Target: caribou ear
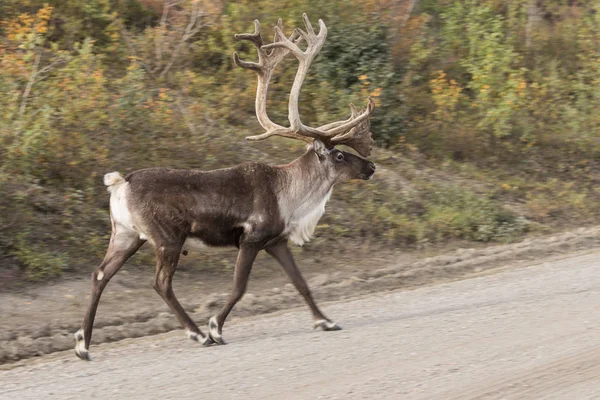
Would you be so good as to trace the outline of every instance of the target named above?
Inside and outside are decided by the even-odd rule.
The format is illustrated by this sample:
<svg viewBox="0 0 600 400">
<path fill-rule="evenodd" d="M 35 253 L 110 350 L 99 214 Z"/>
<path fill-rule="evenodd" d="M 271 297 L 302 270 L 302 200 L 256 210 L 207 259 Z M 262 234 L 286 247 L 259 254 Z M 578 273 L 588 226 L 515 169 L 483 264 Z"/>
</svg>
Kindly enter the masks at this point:
<svg viewBox="0 0 600 400">
<path fill-rule="evenodd" d="M 321 159 L 326 156 L 329 152 L 329 151 L 326 147 L 320 140 L 316 139 L 314 139 L 312 147 L 315 152 L 319 157 Z"/>
</svg>

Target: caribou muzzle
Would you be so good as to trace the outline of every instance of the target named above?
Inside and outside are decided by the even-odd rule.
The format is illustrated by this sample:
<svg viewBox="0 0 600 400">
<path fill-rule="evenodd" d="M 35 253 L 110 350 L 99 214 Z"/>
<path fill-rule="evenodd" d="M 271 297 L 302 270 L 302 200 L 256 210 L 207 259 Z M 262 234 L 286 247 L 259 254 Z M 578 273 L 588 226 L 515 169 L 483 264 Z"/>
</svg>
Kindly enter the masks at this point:
<svg viewBox="0 0 600 400">
<path fill-rule="evenodd" d="M 359 175 L 359 179 L 368 180 L 372 178 L 374 174 L 376 169 L 376 165 L 372 162 L 368 162 L 364 169 Z"/>
</svg>

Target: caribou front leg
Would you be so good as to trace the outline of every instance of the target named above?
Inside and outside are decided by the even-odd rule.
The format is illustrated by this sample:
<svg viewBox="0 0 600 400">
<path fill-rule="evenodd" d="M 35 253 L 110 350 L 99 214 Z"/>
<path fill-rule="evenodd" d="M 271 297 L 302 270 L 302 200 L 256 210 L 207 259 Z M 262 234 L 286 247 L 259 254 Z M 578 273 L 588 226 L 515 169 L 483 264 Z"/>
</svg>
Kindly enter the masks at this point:
<svg viewBox="0 0 600 400">
<path fill-rule="evenodd" d="M 229 298 L 219 314 L 210 318 L 209 323 L 209 335 L 212 340 L 219 344 L 226 344 L 222 337 L 222 329 L 228 315 L 234 306 L 242 297 L 245 292 L 253 263 L 258 253 L 258 249 L 255 245 L 247 244 L 241 244 L 234 271 L 234 282 L 232 291 Z"/>
<path fill-rule="evenodd" d="M 287 244 L 287 240 L 276 244 L 265 249 L 267 253 L 276 259 L 290 278 L 293 284 L 305 300 L 313 315 L 314 321 L 313 328 L 320 328 L 325 331 L 333 331 L 342 329 L 339 325 L 329 319 L 323 314 L 315 303 L 309 288 L 306 282 L 300 272 L 296 264 L 292 254 Z"/>
</svg>

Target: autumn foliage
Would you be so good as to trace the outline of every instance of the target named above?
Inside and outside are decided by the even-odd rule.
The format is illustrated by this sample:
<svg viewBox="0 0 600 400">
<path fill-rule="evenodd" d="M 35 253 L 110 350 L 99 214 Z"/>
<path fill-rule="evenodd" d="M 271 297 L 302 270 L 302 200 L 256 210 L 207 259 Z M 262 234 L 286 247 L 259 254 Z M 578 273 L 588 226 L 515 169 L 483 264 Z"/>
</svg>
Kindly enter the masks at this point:
<svg viewBox="0 0 600 400">
<path fill-rule="evenodd" d="M 259 131 L 253 115 L 255 79 L 230 61 L 235 50 L 246 60 L 254 57 L 252 47 L 234 40 L 233 34 L 252 30 L 252 20 L 260 19 L 266 33 L 280 16 L 288 30 L 300 24 L 302 12 L 308 12 L 311 19 L 323 18 L 330 27 L 328 41 L 312 67 L 301 96 L 301 113 L 308 124 L 319 125 L 346 115 L 348 103 L 362 104 L 370 95 L 378 106 L 371 125 L 377 145 L 401 157 L 414 157 L 438 167 L 451 165 L 458 170 L 477 170 L 476 178 L 495 182 L 494 196 L 525 204 L 524 216 L 542 224 L 566 211 L 582 216 L 597 203 L 600 154 L 600 10 L 597 2 L 464 0 L 389 0 L 377 1 L 339 0 L 243 1 L 206 0 L 4 0 L 0 5 L 0 225 L 8 234 L 0 234 L 1 255 L 40 270 L 46 259 L 64 260 L 49 243 L 50 220 L 39 219 L 37 212 L 61 214 L 58 239 L 67 248 L 85 243 L 92 249 L 100 249 L 106 233 L 84 227 L 106 227 L 105 200 L 100 175 L 115 168 L 123 171 L 157 165 L 210 168 L 246 160 L 252 153 L 237 154 L 228 143 L 241 140 L 236 131 Z M 372 207 L 393 241 L 402 236 L 402 243 L 438 240 L 436 235 L 494 241 L 497 233 L 471 235 L 486 217 L 501 218 L 495 211 L 465 223 L 468 228 L 457 230 L 456 216 L 443 204 L 441 196 L 435 206 L 414 207 L 379 199 Z M 295 70 L 288 67 L 274 79 L 269 102 L 275 120 L 286 119 L 287 92 Z M 490 204 L 449 191 L 462 199 L 452 204 L 479 204 L 485 211 Z"/>
</svg>

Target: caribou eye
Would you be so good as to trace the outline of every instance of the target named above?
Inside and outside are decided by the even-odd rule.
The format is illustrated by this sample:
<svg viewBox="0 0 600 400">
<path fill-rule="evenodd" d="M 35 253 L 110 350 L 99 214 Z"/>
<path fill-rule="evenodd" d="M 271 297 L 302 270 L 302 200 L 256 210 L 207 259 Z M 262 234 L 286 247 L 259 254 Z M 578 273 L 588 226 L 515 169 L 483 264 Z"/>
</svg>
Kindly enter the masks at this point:
<svg viewBox="0 0 600 400">
<path fill-rule="evenodd" d="M 337 153 L 336 155 L 336 159 L 337 161 L 341 161 L 345 158 L 344 157 L 343 153 L 339 152 L 341 153 Z"/>
</svg>

